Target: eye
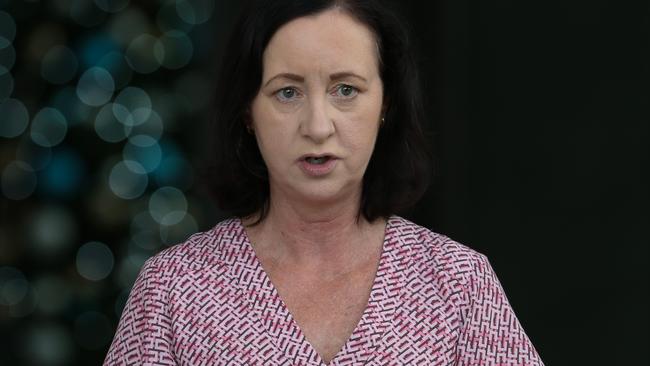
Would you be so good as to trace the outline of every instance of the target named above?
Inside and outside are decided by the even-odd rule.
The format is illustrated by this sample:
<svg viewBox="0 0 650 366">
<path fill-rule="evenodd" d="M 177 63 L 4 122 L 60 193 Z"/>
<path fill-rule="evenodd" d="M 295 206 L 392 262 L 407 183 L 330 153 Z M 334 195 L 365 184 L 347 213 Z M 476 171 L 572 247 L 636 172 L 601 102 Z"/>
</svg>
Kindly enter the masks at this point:
<svg viewBox="0 0 650 366">
<path fill-rule="evenodd" d="M 336 87 L 335 92 L 335 96 L 340 97 L 344 99 L 349 99 L 353 98 L 358 94 L 359 90 L 356 88 L 350 85 L 345 84 L 341 84 Z"/>
<path fill-rule="evenodd" d="M 285 103 L 290 102 L 298 96 L 298 91 L 293 87 L 286 87 L 279 90 L 275 93 L 276 98 L 281 102 Z"/>
</svg>

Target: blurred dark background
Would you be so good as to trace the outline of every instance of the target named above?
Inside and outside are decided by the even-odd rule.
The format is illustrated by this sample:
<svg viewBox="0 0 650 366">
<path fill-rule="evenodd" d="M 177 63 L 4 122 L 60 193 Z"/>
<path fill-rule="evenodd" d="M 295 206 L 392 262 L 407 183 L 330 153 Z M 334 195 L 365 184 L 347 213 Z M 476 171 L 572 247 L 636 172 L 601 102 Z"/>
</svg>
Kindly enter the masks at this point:
<svg viewBox="0 0 650 366">
<path fill-rule="evenodd" d="M 403 216 L 487 254 L 524 328 L 547 365 L 649 365 L 650 192 L 650 7 L 647 2 L 583 1 L 550 1 L 540 2 L 451 0 L 438 2 L 392 1 L 392 5 L 409 22 L 421 67 L 431 146 L 435 155 L 434 182 L 419 206 Z M 212 206 L 195 178 L 203 159 L 213 89 L 216 68 L 227 52 L 222 46 L 239 7 L 238 1 L 206 0 L 0 0 L 0 365 L 93 365 L 102 363 L 132 282 L 146 258 L 198 231 L 208 229 L 226 216 Z"/>
</svg>

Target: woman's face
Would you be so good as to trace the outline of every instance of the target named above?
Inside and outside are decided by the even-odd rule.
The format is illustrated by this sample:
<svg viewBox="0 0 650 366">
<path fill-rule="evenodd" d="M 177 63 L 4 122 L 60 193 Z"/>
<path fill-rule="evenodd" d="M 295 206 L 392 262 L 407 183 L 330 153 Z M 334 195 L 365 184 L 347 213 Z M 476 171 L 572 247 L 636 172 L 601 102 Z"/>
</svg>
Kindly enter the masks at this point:
<svg viewBox="0 0 650 366">
<path fill-rule="evenodd" d="M 374 148 L 382 112 L 383 88 L 378 69 L 378 56 L 375 38 L 368 28 L 340 10 L 329 10 L 313 16 L 298 18 L 284 25 L 275 33 L 264 52 L 262 85 L 251 106 L 252 125 L 259 148 L 268 169 L 272 197 L 276 199 L 278 194 L 287 198 L 318 203 L 356 198 L 360 196 L 362 179 Z M 305 157 L 324 157 L 318 160 Z"/>
</svg>

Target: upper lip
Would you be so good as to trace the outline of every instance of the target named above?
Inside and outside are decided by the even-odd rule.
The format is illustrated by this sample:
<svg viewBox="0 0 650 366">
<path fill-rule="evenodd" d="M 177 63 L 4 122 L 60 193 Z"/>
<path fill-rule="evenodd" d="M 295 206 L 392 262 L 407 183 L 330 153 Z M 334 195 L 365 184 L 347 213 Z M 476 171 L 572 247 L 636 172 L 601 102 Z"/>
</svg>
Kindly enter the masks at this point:
<svg viewBox="0 0 650 366">
<path fill-rule="evenodd" d="M 334 155 L 336 154 L 329 153 L 325 152 L 327 153 L 315 153 L 305 154 L 301 156 L 299 160 L 304 160 L 308 158 L 317 158 L 326 157 L 338 159 L 338 156 Z"/>
</svg>

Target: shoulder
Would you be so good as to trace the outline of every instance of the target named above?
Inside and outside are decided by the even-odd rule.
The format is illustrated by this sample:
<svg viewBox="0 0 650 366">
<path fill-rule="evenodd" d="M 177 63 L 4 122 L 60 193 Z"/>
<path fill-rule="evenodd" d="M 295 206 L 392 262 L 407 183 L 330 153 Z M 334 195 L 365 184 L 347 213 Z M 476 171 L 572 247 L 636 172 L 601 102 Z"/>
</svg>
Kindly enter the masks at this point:
<svg viewBox="0 0 650 366">
<path fill-rule="evenodd" d="M 152 272 L 160 275 L 175 276 L 200 270 L 204 268 L 226 263 L 232 257 L 231 252 L 240 248 L 245 239 L 245 233 L 238 218 L 230 218 L 220 222 L 209 230 L 195 233 L 183 242 L 165 249 L 147 260 L 143 267 L 142 272 Z"/>
<path fill-rule="evenodd" d="M 394 232 L 392 235 L 404 245 L 408 246 L 411 249 L 413 257 L 423 261 L 435 263 L 442 269 L 454 270 L 457 272 L 464 272 L 471 266 L 479 266 L 487 260 L 487 257 L 483 254 L 442 234 L 438 233 L 398 216 L 393 216 L 390 226 Z"/>
<path fill-rule="evenodd" d="M 482 276 L 492 271 L 487 256 L 442 234 L 438 233 L 400 217 L 394 216 L 391 222 L 391 226 L 394 231 L 393 235 L 399 241 L 401 246 L 409 249 L 411 258 L 410 263 L 417 272 L 417 275 L 429 283 L 447 288 L 451 293 L 463 292 L 466 296 L 471 291 L 472 283 L 476 281 L 477 276 Z"/>
</svg>

